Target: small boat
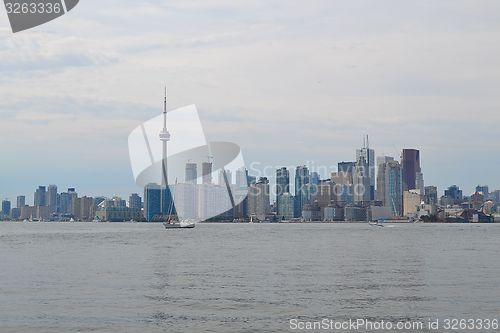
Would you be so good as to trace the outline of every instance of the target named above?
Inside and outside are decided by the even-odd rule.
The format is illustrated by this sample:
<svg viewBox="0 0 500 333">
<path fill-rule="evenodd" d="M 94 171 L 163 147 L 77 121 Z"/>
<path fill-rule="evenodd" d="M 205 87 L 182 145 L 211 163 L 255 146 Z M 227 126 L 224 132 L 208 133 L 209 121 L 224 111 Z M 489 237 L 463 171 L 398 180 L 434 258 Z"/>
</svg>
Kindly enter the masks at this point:
<svg viewBox="0 0 500 333">
<path fill-rule="evenodd" d="M 187 228 L 185 229 L 190 229 L 195 227 L 195 222 L 190 220 L 182 220 L 178 222 L 167 222 L 163 223 L 166 229 L 182 229 Z"/>
</svg>

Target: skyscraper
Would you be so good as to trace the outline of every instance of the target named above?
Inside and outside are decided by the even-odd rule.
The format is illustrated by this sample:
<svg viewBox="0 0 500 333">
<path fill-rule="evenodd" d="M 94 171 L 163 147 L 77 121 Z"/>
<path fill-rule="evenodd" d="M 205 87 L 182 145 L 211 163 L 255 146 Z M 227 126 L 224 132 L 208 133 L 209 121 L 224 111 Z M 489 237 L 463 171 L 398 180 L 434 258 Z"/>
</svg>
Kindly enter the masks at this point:
<svg viewBox="0 0 500 333">
<path fill-rule="evenodd" d="M 11 202 L 10 201 L 5 199 L 5 200 L 2 201 L 2 210 L 1 212 L 3 217 L 10 217 L 11 206 Z"/>
<path fill-rule="evenodd" d="M 379 166 L 377 181 L 377 200 L 382 202 L 384 206 L 390 208 L 394 216 L 401 216 L 402 214 L 403 193 L 402 188 L 402 172 L 400 162 L 388 159 L 385 163 L 379 164 Z"/>
<path fill-rule="evenodd" d="M 185 170 L 185 182 L 191 184 L 196 184 L 197 182 L 198 175 L 197 174 L 197 164 L 195 163 L 186 163 Z"/>
<path fill-rule="evenodd" d="M 433 205 L 437 205 L 438 203 L 438 190 L 436 186 L 426 186 L 424 192 L 425 192 L 424 197 L 424 202 L 427 204 Z"/>
<path fill-rule="evenodd" d="M 276 209 L 279 214 L 280 210 L 280 197 L 285 193 L 291 192 L 290 191 L 290 179 L 289 170 L 285 167 L 283 167 L 276 170 Z"/>
<path fill-rule="evenodd" d="M 308 203 L 309 195 L 309 189 L 308 185 L 310 182 L 310 176 L 308 168 L 305 166 L 297 166 L 295 173 L 295 217 L 300 217 L 302 213 L 303 204 L 304 205 Z"/>
<path fill-rule="evenodd" d="M 415 149 L 403 149 L 401 158 L 401 162 L 403 170 L 403 191 L 407 191 L 417 189 L 422 190 L 423 182 L 423 178 L 421 170 L 420 161 L 420 151 Z"/>
<path fill-rule="evenodd" d="M 26 204 L 26 200 L 25 196 L 22 195 L 17 197 L 17 205 L 16 207 L 20 209 L 21 208 L 25 206 Z"/>
<path fill-rule="evenodd" d="M 46 206 L 46 187 L 44 186 L 39 186 L 37 190 L 35 191 L 34 196 L 34 206 Z"/>
<path fill-rule="evenodd" d="M 236 171 L 236 186 L 239 188 L 247 188 L 249 184 L 248 181 L 248 172 L 245 168 L 241 168 Z"/>
<path fill-rule="evenodd" d="M 364 138 L 364 144 L 362 148 L 356 151 L 356 163 L 358 164 L 360 158 L 363 157 L 366 164 L 367 169 L 364 176 L 368 178 L 369 184 L 367 190 L 369 195 L 365 198 L 369 198 L 369 200 L 375 200 L 375 182 L 376 178 L 375 171 L 375 151 L 369 148 L 369 138 L 370 137 L 366 136 L 366 141 Z"/>
<path fill-rule="evenodd" d="M 261 177 L 257 183 L 250 185 L 248 196 L 248 207 L 250 216 L 255 216 L 258 220 L 263 221 L 270 212 L 270 193 L 269 182 L 266 177 Z"/>
<path fill-rule="evenodd" d="M 203 162 L 202 165 L 202 183 L 205 184 L 212 184 L 212 163 L 210 162 Z"/>
<path fill-rule="evenodd" d="M 353 178 L 353 199 L 355 203 L 359 203 L 368 202 L 372 200 L 371 181 L 369 174 L 369 165 L 364 156 L 360 154 L 357 161 L 354 169 Z"/>
<path fill-rule="evenodd" d="M 136 193 L 134 193 L 130 195 L 129 200 L 129 208 L 138 209 L 136 210 L 141 210 L 142 206 L 142 200 L 140 196 Z"/>
<path fill-rule="evenodd" d="M 278 217 L 278 219 L 291 220 L 294 216 L 294 210 L 295 202 L 294 198 L 292 194 L 288 192 L 284 192 L 278 199 L 277 202 L 279 202 Z"/>
<path fill-rule="evenodd" d="M 58 199 L 57 186 L 55 185 L 49 185 L 48 188 L 46 201 L 47 199 L 47 205 L 49 208 L 49 213 L 53 213 L 58 211 Z"/>
<path fill-rule="evenodd" d="M 156 184 L 151 183 L 146 185 L 144 189 L 144 215 L 147 221 L 150 222 L 161 213 L 161 187 Z"/>
</svg>

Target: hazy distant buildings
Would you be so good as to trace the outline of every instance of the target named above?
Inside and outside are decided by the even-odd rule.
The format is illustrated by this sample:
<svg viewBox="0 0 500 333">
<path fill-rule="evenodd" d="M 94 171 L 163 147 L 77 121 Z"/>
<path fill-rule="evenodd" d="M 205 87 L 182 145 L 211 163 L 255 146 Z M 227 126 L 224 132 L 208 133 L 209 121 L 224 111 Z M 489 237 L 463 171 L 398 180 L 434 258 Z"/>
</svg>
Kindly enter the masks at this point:
<svg viewBox="0 0 500 333">
<path fill-rule="evenodd" d="M 185 183 L 194 184 L 198 183 L 197 182 L 198 175 L 197 170 L 197 164 L 195 163 L 186 163 L 185 168 Z"/>
<path fill-rule="evenodd" d="M 202 183 L 205 184 L 212 184 L 212 163 L 210 162 L 205 162 L 203 163 L 202 164 Z"/>
<path fill-rule="evenodd" d="M 228 185 L 232 185 L 233 183 L 232 176 L 232 172 L 229 170 L 222 169 L 219 171 L 218 178 L 218 184 L 223 187 L 226 188 L 228 183 Z M 226 178 L 227 180 L 227 185 L 226 182 Z"/>
<path fill-rule="evenodd" d="M 479 185 L 477 186 L 476 187 L 476 192 L 481 193 L 484 195 L 484 198 L 485 200 L 489 199 L 489 186 Z"/>
<path fill-rule="evenodd" d="M 249 186 L 248 177 L 248 172 L 245 168 L 241 168 L 236 171 L 236 186 L 241 189 L 242 188 L 246 188 Z"/>
</svg>

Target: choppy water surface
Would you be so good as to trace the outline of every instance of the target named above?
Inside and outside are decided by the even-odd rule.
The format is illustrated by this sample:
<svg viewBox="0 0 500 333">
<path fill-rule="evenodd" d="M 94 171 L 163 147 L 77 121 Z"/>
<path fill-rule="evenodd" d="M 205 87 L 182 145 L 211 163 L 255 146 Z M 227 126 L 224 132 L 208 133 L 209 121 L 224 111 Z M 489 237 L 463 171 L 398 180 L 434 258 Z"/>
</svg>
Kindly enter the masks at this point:
<svg viewBox="0 0 500 333">
<path fill-rule="evenodd" d="M 381 228 L 358 224 L 230 224 L 199 225 L 193 230 L 166 230 L 158 224 L 30 223 L 0 223 L 0 332 L 185 332 L 280 332 L 289 330 L 289 320 L 293 318 L 312 319 L 330 318 L 334 319 L 363 318 L 394 320 L 413 320 L 433 318 L 500 318 L 500 225 L 397 225 L 392 228 Z"/>
</svg>

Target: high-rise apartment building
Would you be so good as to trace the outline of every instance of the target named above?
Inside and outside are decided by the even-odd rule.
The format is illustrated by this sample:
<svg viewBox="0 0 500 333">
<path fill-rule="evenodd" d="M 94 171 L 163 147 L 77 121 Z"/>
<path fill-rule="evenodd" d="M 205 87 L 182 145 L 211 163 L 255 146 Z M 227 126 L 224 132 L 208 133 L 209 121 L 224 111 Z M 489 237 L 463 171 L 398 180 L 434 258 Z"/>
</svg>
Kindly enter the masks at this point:
<svg viewBox="0 0 500 333">
<path fill-rule="evenodd" d="M 382 202 L 385 207 L 389 207 L 394 216 L 402 216 L 403 193 L 402 188 L 402 172 L 400 163 L 393 160 L 388 160 L 378 166 L 377 189 L 377 200 Z"/>
<path fill-rule="evenodd" d="M 261 177 L 257 183 L 250 185 L 248 196 L 248 202 L 249 216 L 255 217 L 259 220 L 263 221 L 270 212 L 270 187 L 268 179 L 265 177 Z"/>
<path fill-rule="evenodd" d="M 21 208 L 25 206 L 26 204 L 26 197 L 22 195 L 17 197 L 17 203 L 16 207 L 20 209 Z"/>
<path fill-rule="evenodd" d="M 58 197 L 57 186 L 55 185 L 49 185 L 47 190 L 46 201 L 50 213 L 53 213 L 58 211 Z"/>
<path fill-rule="evenodd" d="M 39 186 L 36 190 L 34 194 L 34 206 L 46 206 L 46 187 L 44 186 Z"/>
</svg>

